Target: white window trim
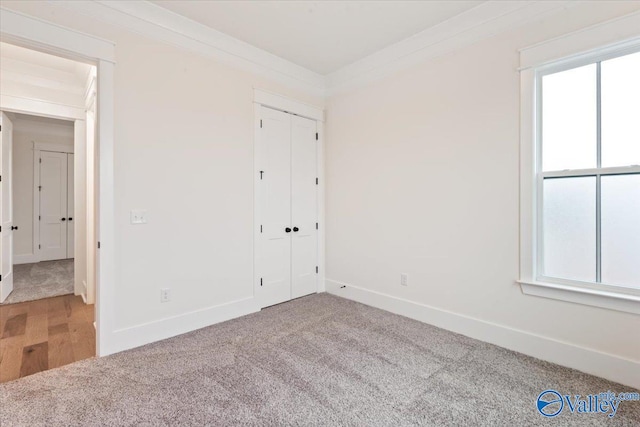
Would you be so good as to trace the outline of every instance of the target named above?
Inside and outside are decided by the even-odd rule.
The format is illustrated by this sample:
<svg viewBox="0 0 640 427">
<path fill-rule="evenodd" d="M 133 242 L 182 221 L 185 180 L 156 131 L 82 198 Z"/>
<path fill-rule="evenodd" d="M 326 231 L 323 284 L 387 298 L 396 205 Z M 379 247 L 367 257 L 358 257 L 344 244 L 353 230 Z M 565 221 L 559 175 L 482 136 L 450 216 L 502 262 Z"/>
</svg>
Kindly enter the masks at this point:
<svg viewBox="0 0 640 427">
<path fill-rule="evenodd" d="M 540 75 L 585 65 L 592 62 L 622 55 L 640 50 L 640 37 L 637 37 L 637 29 L 640 22 L 640 14 L 634 14 L 604 23 L 576 33 L 525 49 L 521 50 L 521 99 L 520 174 L 520 276 L 518 281 L 524 294 L 554 299 L 631 313 L 640 314 L 640 290 L 603 284 L 585 283 L 538 276 L 538 243 L 541 238 L 537 223 L 539 215 L 538 188 L 536 172 L 538 157 L 538 134 L 536 116 L 539 112 L 536 105 L 537 95 L 537 82 Z M 610 34 L 613 28 L 620 41 L 599 38 L 603 34 Z M 618 168 L 624 172 L 640 171 L 639 167 Z M 554 172 L 553 175 L 572 174 L 586 171 Z M 631 38 L 623 38 L 627 31 L 635 36 Z M 568 54 L 568 47 L 574 45 L 573 54 Z M 563 57 L 558 57 L 558 52 L 562 52 Z"/>
</svg>

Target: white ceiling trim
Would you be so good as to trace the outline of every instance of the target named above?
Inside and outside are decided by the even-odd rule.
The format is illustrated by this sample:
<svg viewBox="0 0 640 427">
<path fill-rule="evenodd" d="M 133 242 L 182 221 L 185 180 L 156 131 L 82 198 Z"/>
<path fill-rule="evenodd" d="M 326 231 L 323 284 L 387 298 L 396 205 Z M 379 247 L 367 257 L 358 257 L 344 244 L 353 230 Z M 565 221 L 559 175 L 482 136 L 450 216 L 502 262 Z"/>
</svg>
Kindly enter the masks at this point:
<svg viewBox="0 0 640 427">
<path fill-rule="evenodd" d="M 256 47 L 146 1 L 107 1 L 97 0 L 90 2 L 83 2 L 64 0 L 55 3 L 74 11 L 88 15 L 113 25 L 117 25 L 139 34 L 162 41 L 174 46 L 184 48 L 219 60 L 224 63 L 268 77 L 293 87 L 323 96 L 325 88 L 325 80 L 323 76 Z"/>
<path fill-rule="evenodd" d="M 68 58 L 69 51 L 75 60 L 79 55 L 92 60 L 98 58 L 105 61 L 114 62 L 114 44 L 107 40 L 37 18 L 32 16 L 7 9 L 2 7 L 0 11 L 0 35 L 3 42 L 13 42 L 24 47 L 35 49 L 39 47 L 44 47 L 48 53 Z M 58 40 L 57 46 L 51 46 L 50 40 Z M 78 42 L 76 35 L 82 36 L 82 42 Z"/>
<path fill-rule="evenodd" d="M 558 2 L 540 1 L 487 1 L 444 22 L 386 48 L 328 75 L 327 80 L 328 96 L 380 79 L 388 75 L 429 59 L 447 54 L 474 43 L 525 24 L 546 14 L 555 12 L 577 2 L 563 1 Z"/>
<path fill-rule="evenodd" d="M 510 1 L 487 1 L 444 22 L 386 48 L 326 76 L 319 74 L 230 36 L 144 0 L 112 1 L 96 0 L 88 2 L 60 0 L 56 4 L 149 37 L 217 59 L 224 63 L 252 72 L 315 95 L 331 95 L 372 82 L 393 73 L 429 59 L 446 54 L 479 41 L 509 30 L 579 2 L 575 1 L 551 1 L 532 0 Z"/>
<path fill-rule="evenodd" d="M 552 62 L 557 62 L 561 57 L 569 61 L 574 61 L 581 57 L 589 56 L 594 50 L 598 50 L 618 44 L 618 50 L 622 51 L 630 49 L 637 49 L 640 44 L 639 30 L 640 26 L 640 12 L 636 12 L 603 22 L 530 46 L 520 49 L 521 70 L 545 65 Z"/>
</svg>

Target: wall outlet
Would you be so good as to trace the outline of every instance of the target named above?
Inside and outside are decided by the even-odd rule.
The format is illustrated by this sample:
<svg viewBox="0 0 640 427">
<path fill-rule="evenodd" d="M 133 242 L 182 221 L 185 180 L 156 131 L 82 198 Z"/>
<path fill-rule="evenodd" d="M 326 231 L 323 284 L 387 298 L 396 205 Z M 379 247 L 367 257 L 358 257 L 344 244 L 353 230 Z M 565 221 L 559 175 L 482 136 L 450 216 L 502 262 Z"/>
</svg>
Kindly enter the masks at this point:
<svg viewBox="0 0 640 427">
<path fill-rule="evenodd" d="M 161 301 L 162 303 L 169 302 L 171 299 L 171 290 L 167 288 L 163 289 L 161 289 Z"/>
<path fill-rule="evenodd" d="M 402 273 L 401 276 L 400 280 L 400 284 L 403 286 L 407 286 L 408 284 L 408 275 L 406 273 Z"/>
<path fill-rule="evenodd" d="M 131 210 L 130 215 L 130 220 L 131 224 L 136 224 L 134 225 L 142 224 L 146 224 L 147 222 L 147 211 L 145 210 Z"/>
</svg>

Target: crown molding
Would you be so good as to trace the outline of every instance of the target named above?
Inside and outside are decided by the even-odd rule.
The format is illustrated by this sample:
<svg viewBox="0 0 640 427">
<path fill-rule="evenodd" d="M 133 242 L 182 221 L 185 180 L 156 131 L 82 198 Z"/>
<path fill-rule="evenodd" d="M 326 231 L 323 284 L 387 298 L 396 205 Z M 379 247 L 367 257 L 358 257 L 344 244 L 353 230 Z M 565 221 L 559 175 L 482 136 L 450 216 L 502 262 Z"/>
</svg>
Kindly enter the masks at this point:
<svg viewBox="0 0 640 427">
<path fill-rule="evenodd" d="M 581 2 L 568 0 L 560 1 L 527 0 L 513 1 L 490 0 L 406 39 L 381 50 L 325 76 L 314 72 L 235 38 L 144 0 L 100 0 L 86 1 L 58 0 L 56 4 L 69 10 L 90 16 L 104 22 L 208 57 L 212 57 L 221 62 L 268 78 L 293 88 L 318 96 L 329 96 L 376 81 L 389 75 L 430 59 L 447 54 L 479 41 L 504 32 Z"/>
<path fill-rule="evenodd" d="M 325 80 L 323 76 L 247 43 L 149 2 L 140 0 L 110 1 L 97 0 L 86 2 L 60 0 L 56 4 L 73 11 L 90 16 L 109 24 L 121 27 L 150 38 L 162 41 L 171 45 L 189 50 L 205 56 L 212 57 L 223 63 L 269 78 L 294 88 L 320 96 L 325 94 Z"/>
<path fill-rule="evenodd" d="M 523 25 L 533 20 L 579 3 L 575 1 L 487 1 L 473 8 L 425 30 L 413 36 L 381 50 L 326 76 L 327 80 L 327 95 L 334 95 L 378 80 L 393 73 L 433 58 L 447 54 L 479 41 Z"/>
</svg>

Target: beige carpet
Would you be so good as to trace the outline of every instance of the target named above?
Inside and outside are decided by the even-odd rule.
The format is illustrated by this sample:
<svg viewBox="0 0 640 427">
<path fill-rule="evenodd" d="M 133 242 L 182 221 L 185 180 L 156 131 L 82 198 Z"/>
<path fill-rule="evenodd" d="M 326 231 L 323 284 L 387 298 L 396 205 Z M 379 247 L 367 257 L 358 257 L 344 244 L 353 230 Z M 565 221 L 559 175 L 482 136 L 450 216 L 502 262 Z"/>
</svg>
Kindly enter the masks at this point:
<svg viewBox="0 0 640 427">
<path fill-rule="evenodd" d="M 541 391 L 552 388 L 565 393 L 584 395 L 604 391 L 632 391 L 626 387 L 455 334 L 405 318 L 326 294 L 307 297 L 266 309 L 257 313 L 133 350 L 103 358 L 84 361 L 0 385 L 0 426 L 166 426 L 198 425 L 397 426 L 422 425 L 480 426 L 573 425 L 640 426 L 640 402 L 623 402 L 613 420 L 605 416 L 563 413 L 554 419 L 546 419 L 537 412 L 536 399 Z"/>
<path fill-rule="evenodd" d="M 14 288 L 7 298 L 2 304 L 11 304 L 64 295 L 70 294 L 74 293 L 74 259 L 64 259 L 66 260 L 45 261 L 37 263 L 23 264 L 13 265 Z"/>
</svg>

